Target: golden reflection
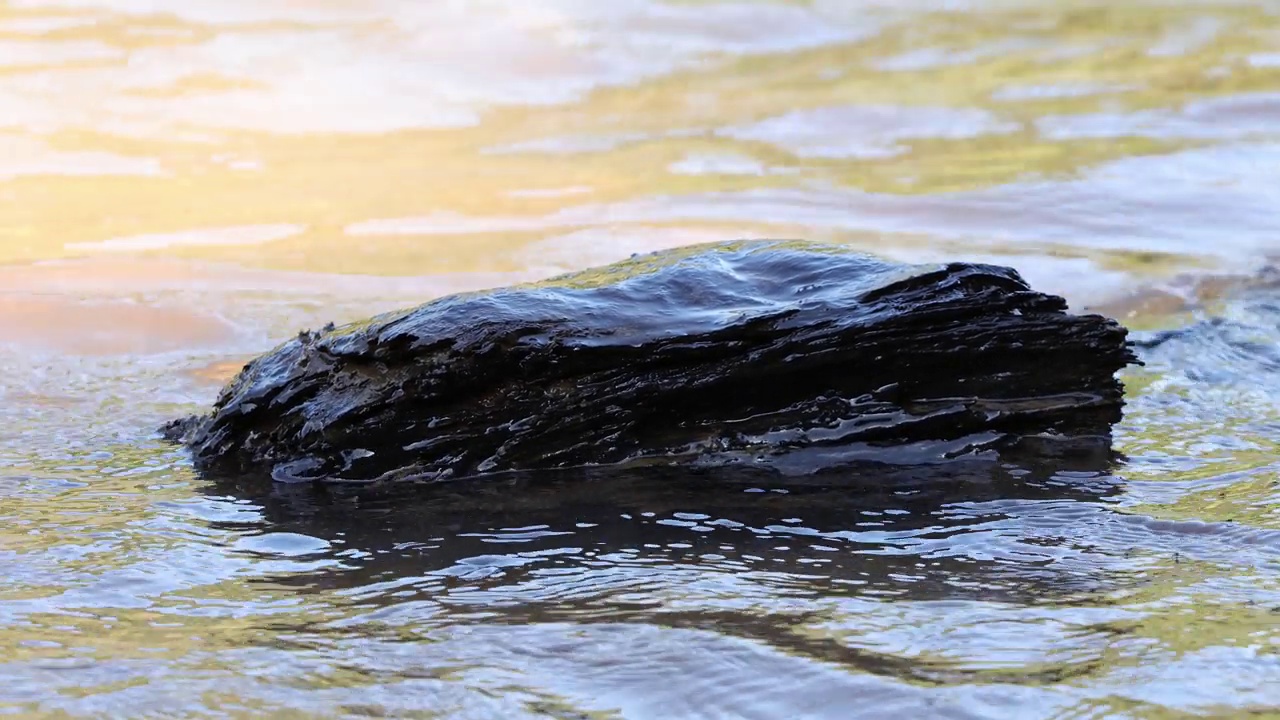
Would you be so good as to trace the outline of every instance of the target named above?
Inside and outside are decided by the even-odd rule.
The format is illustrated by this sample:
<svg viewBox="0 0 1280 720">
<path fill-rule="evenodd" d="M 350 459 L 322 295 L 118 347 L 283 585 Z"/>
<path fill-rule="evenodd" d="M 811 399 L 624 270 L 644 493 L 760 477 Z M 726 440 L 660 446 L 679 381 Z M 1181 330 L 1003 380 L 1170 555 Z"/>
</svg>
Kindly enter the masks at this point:
<svg viewBox="0 0 1280 720">
<path fill-rule="evenodd" d="M 595 228 L 600 245 L 619 227 L 647 226 L 655 246 L 668 233 L 772 235 L 779 225 L 743 206 L 730 225 L 696 212 L 654 212 L 653 199 L 822 186 L 877 194 L 922 195 L 993 188 L 1031 178 L 1070 178 L 1116 158 L 1166 153 L 1211 142 L 1211 134 L 1052 138 L 1039 124 L 1051 118 L 1157 110 L 1175 115 L 1191 101 L 1280 89 L 1280 68 L 1251 63 L 1280 23 L 1274 15 L 1243 6 L 1145 8 L 1068 2 L 959 13 L 876 10 L 834 24 L 786 4 L 771 12 L 792 36 L 781 50 L 743 28 L 738 52 L 708 52 L 693 43 L 662 63 L 634 53 L 597 18 L 530 9 L 517 12 L 404 10 L 383 18 L 353 3 L 230 5 L 216 11 L 199 6 L 177 15 L 120 13 L 105 2 L 90 10 L 0 7 L 0 40 L 29 49 L 0 62 L 0 99 L 11 119 L 0 132 L 0 145 L 24 148 L 0 186 L 0 263 L 84 255 L 107 249 L 281 269 L 372 274 L 519 271 L 520 250 L 552 235 Z M 468 230 L 381 236 L 350 231 L 373 220 L 459 216 L 472 221 Z M 917 113 L 919 128 L 864 126 L 842 107 Z M 243 227 L 295 227 L 299 231 L 255 242 L 219 241 Z M 206 233 L 203 242 L 151 245 L 138 238 Z M 715 39 L 691 11 L 670 19 Z M 799 223 L 803 236 L 833 234 L 825 223 Z M 872 251 L 894 242 L 892 233 L 856 242 Z M 508 40 L 508 52 L 478 52 L 478 43 Z M 697 162 L 705 157 L 733 157 L 735 165 Z M 612 57 L 591 43 L 618 42 Z M 916 207 L 908 201 L 893 211 L 909 217 Z M 1110 263 L 1145 275 L 1120 257 Z"/>
<path fill-rule="evenodd" d="M 199 313 L 186 308 L 166 308 L 119 301 L 77 302 L 60 298 L 52 299 L 6 298 L 0 295 L 0 335 L 10 342 L 16 342 L 32 347 L 76 354 L 152 354 L 180 348 L 215 347 L 231 338 L 231 327 L 215 316 Z"/>
</svg>

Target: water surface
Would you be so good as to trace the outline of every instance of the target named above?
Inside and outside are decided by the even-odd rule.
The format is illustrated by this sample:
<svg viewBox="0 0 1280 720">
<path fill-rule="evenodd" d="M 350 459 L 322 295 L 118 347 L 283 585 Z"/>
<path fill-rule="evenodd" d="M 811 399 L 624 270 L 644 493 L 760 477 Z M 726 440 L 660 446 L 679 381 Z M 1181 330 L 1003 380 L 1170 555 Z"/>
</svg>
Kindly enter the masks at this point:
<svg viewBox="0 0 1280 720">
<path fill-rule="evenodd" d="M 655 0 L 439 3 L 383 0 L 9 0 L 0 7 L 0 562 L 0 710 L 38 716 L 754 717 L 1166 717 L 1275 711 L 1280 689 L 1280 290 L 1200 277 L 1256 272 L 1280 247 L 1280 6 L 1271 2 L 659 2 Z M 949 477 L 866 477 L 833 487 L 714 487 L 685 476 L 616 477 L 607 490 L 578 479 L 363 497 L 206 482 L 152 432 L 159 422 L 203 407 L 242 361 L 302 328 L 353 319 L 456 291 L 537 278 L 654 249 L 752 235 L 837 241 L 900 260 L 974 259 L 1016 265 L 1033 284 L 1152 332 L 1217 317 L 1143 351 L 1147 365 L 1127 372 L 1131 403 L 1116 438 L 1123 466 L 959 469 Z"/>
</svg>

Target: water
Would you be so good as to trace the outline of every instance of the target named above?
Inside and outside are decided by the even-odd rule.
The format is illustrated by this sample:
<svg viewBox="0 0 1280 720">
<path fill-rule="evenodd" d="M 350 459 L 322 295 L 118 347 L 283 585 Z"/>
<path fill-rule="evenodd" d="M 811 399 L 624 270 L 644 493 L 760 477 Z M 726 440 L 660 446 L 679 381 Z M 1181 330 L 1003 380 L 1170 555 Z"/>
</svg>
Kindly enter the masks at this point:
<svg viewBox="0 0 1280 720">
<path fill-rule="evenodd" d="M 32 716 L 756 717 L 1161 717 L 1275 712 L 1280 705 L 1280 289 L 1193 278 L 1257 270 L 1280 245 L 1280 6 L 1274 3 L 896 2 L 476 2 L 11 0 L 0 8 L 0 613 L 0 710 Z M 203 407 L 242 361 L 301 328 L 354 319 L 450 292 L 536 278 L 657 248 L 743 236 L 793 236 L 847 243 L 894 259 L 987 259 L 1017 266 L 1033 284 L 1152 332 L 1145 367 L 1126 372 L 1131 401 L 1116 444 L 1129 460 L 1112 474 L 1056 466 L 834 487 L 715 489 L 684 478 L 620 477 L 606 490 L 568 478 L 547 484 L 366 498 L 204 482 L 152 430 L 162 421 Z M 1159 343 L 1159 329 L 1205 322 Z"/>
</svg>

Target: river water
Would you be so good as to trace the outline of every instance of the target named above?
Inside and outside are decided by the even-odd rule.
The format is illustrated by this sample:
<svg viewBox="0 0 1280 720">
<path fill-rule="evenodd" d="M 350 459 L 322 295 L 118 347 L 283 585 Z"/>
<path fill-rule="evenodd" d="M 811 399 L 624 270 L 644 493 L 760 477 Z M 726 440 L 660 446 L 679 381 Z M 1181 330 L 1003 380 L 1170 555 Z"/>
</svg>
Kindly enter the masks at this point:
<svg viewBox="0 0 1280 720">
<path fill-rule="evenodd" d="M 807 2 L 595 0 L 0 0 L 0 671 L 0 712 L 44 717 L 421 717 L 522 718 L 1170 717 L 1280 713 L 1280 289 L 1197 277 L 1256 272 L 1280 246 L 1280 3 L 811 0 Z M 608 487 L 569 482 L 363 498 L 207 482 L 153 432 L 162 421 L 205 407 L 241 362 L 300 329 L 692 242 L 754 236 L 825 239 L 901 260 L 975 259 L 1014 265 L 1037 287 L 1115 314 L 1150 340 L 1165 328 L 1192 327 L 1142 351 L 1147 366 L 1126 371 L 1130 404 L 1115 441 L 1128 460 L 1111 473 L 1053 466 L 852 488 L 710 488 L 674 479 L 620 477 Z"/>
</svg>

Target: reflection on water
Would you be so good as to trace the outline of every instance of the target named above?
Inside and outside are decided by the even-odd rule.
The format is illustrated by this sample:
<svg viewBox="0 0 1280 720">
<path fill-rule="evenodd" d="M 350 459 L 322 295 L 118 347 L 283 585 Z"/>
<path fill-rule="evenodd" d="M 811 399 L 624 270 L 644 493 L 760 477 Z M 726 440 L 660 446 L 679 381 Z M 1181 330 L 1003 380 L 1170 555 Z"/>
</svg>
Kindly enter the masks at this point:
<svg viewBox="0 0 1280 720">
<path fill-rule="evenodd" d="M 1188 712 L 1239 714 L 1280 706 L 1279 296 L 1274 287 L 1197 277 L 1258 269 L 1280 243 L 1280 6 L 1270 3 L 702 1 L 420 3 L 407 0 L 12 0 L 0 6 L 0 561 L 0 709 L 46 716 L 370 715 L 470 717 L 813 717 L 890 716 L 1161 717 Z M 965 466 L 917 477 L 873 469 L 802 486 L 703 476 L 527 477 L 421 492 L 362 495 L 208 483 L 193 477 L 183 455 L 153 439 L 155 426 L 206 403 L 243 360 L 302 328 L 356 318 L 454 291 L 523 281 L 663 247 L 745 236 L 793 236 L 842 242 L 903 260 L 962 258 L 1016 264 L 1033 283 L 1151 329 L 1143 368 L 1129 372 L 1130 409 L 1117 434 L 1122 466 Z"/>
</svg>

